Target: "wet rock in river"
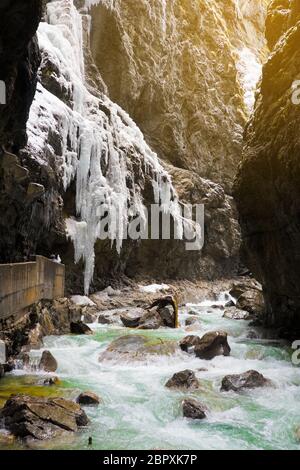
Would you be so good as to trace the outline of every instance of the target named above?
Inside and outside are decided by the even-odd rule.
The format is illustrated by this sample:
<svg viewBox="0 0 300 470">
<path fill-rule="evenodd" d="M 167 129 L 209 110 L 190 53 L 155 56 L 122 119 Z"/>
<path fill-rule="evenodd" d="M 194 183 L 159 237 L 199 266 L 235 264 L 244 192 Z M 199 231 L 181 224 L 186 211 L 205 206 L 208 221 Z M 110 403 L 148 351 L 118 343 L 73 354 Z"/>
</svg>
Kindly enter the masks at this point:
<svg viewBox="0 0 300 470">
<path fill-rule="evenodd" d="M 51 352 L 46 350 L 46 351 L 43 352 L 42 355 L 39 365 L 39 369 L 43 370 L 47 372 L 54 372 L 57 370 L 58 366 L 57 362 L 53 355 L 52 356 Z"/>
<path fill-rule="evenodd" d="M 82 307 L 82 313 L 83 319 L 85 323 L 95 323 L 97 320 L 98 309 L 94 306 L 90 306 L 88 305 Z"/>
<path fill-rule="evenodd" d="M 180 372 L 176 373 L 169 379 L 165 385 L 167 388 L 178 389 L 197 389 L 201 386 L 193 371 L 191 370 L 185 370 Z"/>
<path fill-rule="evenodd" d="M 248 311 L 252 315 L 262 316 L 265 311 L 265 304 L 263 295 L 262 291 L 256 289 L 252 289 L 245 292 L 238 298 L 236 305 L 237 308 Z"/>
<path fill-rule="evenodd" d="M 170 328 L 174 328 L 174 321 L 175 323 L 174 315 L 174 311 L 172 307 L 168 306 L 161 308 L 158 309 L 158 312 L 161 318 L 163 326 L 169 327 Z"/>
<path fill-rule="evenodd" d="M 207 416 L 207 407 L 197 400 L 193 399 L 186 399 L 182 402 L 183 416 L 185 417 L 196 420 L 197 419 L 205 419 Z"/>
<path fill-rule="evenodd" d="M 85 405 L 96 405 L 100 404 L 101 400 L 101 398 L 96 394 L 92 392 L 88 391 L 82 393 L 77 397 L 76 401 L 78 404 Z"/>
<path fill-rule="evenodd" d="M 31 438 L 41 440 L 51 439 L 70 432 L 77 432 L 79 428 L 88 424 L 88 419 L 85 413 L 77 403 L 61 398 L 52 398 L 54 399 L 32 397 L 24 395 L 14 395 L 8 400 L 0 411 L 0 419 L 3 423 L 5 428 L 17 437 L 24 438 Z"/>
<path fill-rule="evenodd" d="M 188 318 L 185 321 L 185 326 L 191 326 L 197 324 L 200 326 L 200 322 L 198 317 L 196 316 L 192 316 Z"/>
<path fill-rule="evenodd" d="M 194 309 L 189 309 L 187 312 L 188 315 L 193 315 L 194 316 L 198 314 L 198 312 Z"/>
<path fill-rule="evenodd" d="M 120 315 L 120 318 L 124 326 L 128 328 L 136 328 L 140 325 L 141 319 L 143 315 L 144 311 L 141 309 L 135 312 L 131 313 L 132 312 L 125 312 Z"/>
<path fill-rule="evenodd" d="M 236 300 L 243 294 L 247 291 L 255 290 L 262 291 L 262 286 L 255 280 L 250 278 L 247 278 L 240 280 L 233 283 L 231 290 L 230 288 L 229 294 Z"/>
<path fill-rule="evenodd" d="M 257 371 L 253 370 L 250 370 L 242 374 L 237 374 L 225 376 L 222 381 L 221 391 L 234 391 L 238 392 L 246 389 L 250 389 L 269 386 L 273 386 L 273 382 L 265 377 Z"/>
<path fill-rule="evenodd" d="M 186 352 L 188 352 L 194 349 L 194 347 L 200 343 L 201 341 L 199 336 L 192 335 L 188 335 L 180 341 L 179 345 L 182 350 Z"/>
<path fill-rule="evenodd" d="M 231 349 L 228 343 L 227 337 L 227 333 L 222 331 L 211 332 L 207 333 L 201 338 L 200 342 L 196 345 L 194 349 L 195 355 L 201 359 L 211 360 L 215 357 L 220 355 L 229 356 Z"/>
<path fill-rule="evenodd" d="M 108 325 L 112 324 L 113 322 L 112 318 L 109 315 L 105 314 L 99 314 L 98 318 L 98 322 L 99 324 Z"/>
<path fill-rule="evenodd" d="M 240 309 L 235 307 L 226 308 L 224 313 L 222 317 L 234 320 L 248 320 L 251 318 L 251 314 L 249 312 Z"/>
<path fill-rule="evenodd" d="M 71 332 L 72 334 L 81 335 L 92 335 L 93 333 L 91 329 L 86 324 L 81 321 L 77 321 L 79 322 L 71 322 L 70 327 Z"/>
<path fill-rule="evenodd" d="M 112 342 L 104 352 L 100 355 L 99 360 L 100 362 L 108 360 L 121 362 L 122 361 L 130 361 L 134 360 L 139 361 L 144 360 L 148 357 L 161 355 L 166 356 L 172 355 L 179 350 L 178 346 L 175 341 L 166 341 L 159 339 L 155 339 L 136 334 L 121 336 Z"/>
<path fill-rule="evenodd" d="M 231 300 L 227 301 L 225 304 L 225 308 L 227 308 L 234 307 L 235 305 L 235 303 Z"/>
<path fill-rule="evenodd" d="M 43 385 L 48 386 L 58 385 L 60 383 L 60 379 L 56 376 L 55 377 L 51 377 L 47 378 L 43 381 Z"/>
<path fill-rule="evenodd" d="M 152 330 L 158 329 L 164 324 L 160 315 L 157 311 L 150 310 L 145 313 L 142 317 L 139 324 L 138 329 L 142 329 L 147 330 L 154 329 Z"/>
<path fill-rule="evenodd" d="M 43 334 L 42 329 L 40 323 L 37 323 L 34 328 L 29 331 L 28 336 L 28 342 L 26 350 L 27 349 L 40 349 L 43 345 Z"/>
</svg>

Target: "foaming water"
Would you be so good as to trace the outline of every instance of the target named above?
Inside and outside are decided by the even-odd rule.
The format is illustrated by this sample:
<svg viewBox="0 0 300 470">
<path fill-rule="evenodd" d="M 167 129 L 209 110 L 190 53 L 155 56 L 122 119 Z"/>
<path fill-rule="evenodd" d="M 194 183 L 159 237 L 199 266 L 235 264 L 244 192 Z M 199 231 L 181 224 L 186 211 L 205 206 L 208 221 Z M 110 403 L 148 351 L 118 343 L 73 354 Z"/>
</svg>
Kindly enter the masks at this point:
<svg viewBox="0 0 300 470">
<path fill-rule="evenodd" d="M 54 445 L 55 448 L 86 448 L 88 436 L 92 436 L 94 449 L 295 449 L 299 448 L 295 436 L 295 428 L 300 425 L 300 378 L 299 369 L 291 364 L 289 349 L 263 340 L 248 339 L 247 334 L 251 329 L 248 321 L 236 321 L 223 318 L 223 311 L 220 303 L 214 301 L 190 306 L 180 313 L 181 328 L 177 330 L 165 329 L 154 331 L 131 331 L 120 327 L 91 324 L 94 336 L 74 336 L 50 337 L 45 339 L 45 349 L 49 349 L 56 358 L 59 365 L 57 372 L 71 398 L 75 398 L 81 390 L 90 390 L 100 395 L 105 403 L 96 408 L 85 408 L 92 424 L 72 440 Z M 155 339 L 178 340 L 188 334 L 201 334 L 218 329 L 227 330 L 232 351 L 230 357 L 217 357 L 208 362 L 182 352 L 166 357 L 158 356 L 135 362 L 98 361 L 99 356 L 112 340 L 130 332 Z M 244 372 L 250 369 L 258 370 L 273 381 L 276 387 L 253 390 L 243 394 L 220 392 L 221 379 L 227 374 Z M 191 392 L 171 391 L 163 386 L 174 373 L 188 368 L 194 370 L 201 383 L 200 390 Z M 181 402 L 184 397 L 194 397 L 200 399 L 210 409 L 207 420 L 202 421 L 191 421 L 182 417 Z M 184 326 L 190 310 L 199 318 L 198 330 L 188 333 Z M 41 351 L 32 351 L 32 361 L 40 357 Z M 224 295 L 219 301 L 223 303 L 229 299 Z"/>
</svg>

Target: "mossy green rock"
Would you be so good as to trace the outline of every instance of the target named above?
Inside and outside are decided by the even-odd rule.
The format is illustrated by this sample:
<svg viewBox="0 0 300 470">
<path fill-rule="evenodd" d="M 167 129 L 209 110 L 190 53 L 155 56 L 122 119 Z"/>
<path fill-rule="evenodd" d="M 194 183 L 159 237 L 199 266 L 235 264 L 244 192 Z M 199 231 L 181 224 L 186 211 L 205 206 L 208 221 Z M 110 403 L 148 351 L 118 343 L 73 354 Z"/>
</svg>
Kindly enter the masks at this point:
<svg viewBox="0 0 300 470">
<path fill-rule="evenodd" d="M 155 339 L 140 335 L 127 335 L 116 339 L 112 342 L 104 352 L 100 355 L 99 360 L 101 362 L 107 360 L 127 361 L 130 360 L 142 360 L 149 356 L 160 356 L 158 355 L 168 356 L 174 354 L 179 349 L 175 341 L 165 341 L 158 338 Z"/>
</svg>

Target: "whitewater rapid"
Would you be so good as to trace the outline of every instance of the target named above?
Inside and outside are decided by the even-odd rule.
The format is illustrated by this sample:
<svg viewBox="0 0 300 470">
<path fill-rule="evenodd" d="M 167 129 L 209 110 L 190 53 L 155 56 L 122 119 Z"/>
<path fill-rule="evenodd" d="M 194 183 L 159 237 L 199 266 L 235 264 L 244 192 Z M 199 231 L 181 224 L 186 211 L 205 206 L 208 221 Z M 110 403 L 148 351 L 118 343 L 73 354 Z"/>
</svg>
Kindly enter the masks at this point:
<svg viewBox="0 0 300 470">
<path fill-rule="evenodd" d="M 295 437 L 295 430 L 300 424 L 300 369 L 293 365 L 288 347 L 267 340 L 246 338 L 252 330 L 248 321 L 236 321 L 223 318 L 223 309 L 211 307 L 217 303 L 208 301 L 181 309 L 180 318 L 181 326 L 179 330 L 163 329 L 155 331 L 135 331 L 116 326 L 90 325 L 94 332 L 94 336 L 75 336 L 47 337 L 44 342 L 44 348 L 49 349 L 58 361 L 59 367 L 56 373 L 62 381 L 59 391 L 74 399 L 80 391 L 91 390 L 102 397 L 104 403 L 96 408 L 85 408 L 91 422 L 90 426 L 70 441 L 44 444 L 48 447 L 77 449 L 86 448 L 88 437 L 92 436 L 94 449 L 181 449 L 300 449 Z M 147 335 L 156 339 L 179 339 L 188 334 L 202 335 L 206 332 L 223 329 L 229 333 L 229 343 L 232 349 L 230 357 L 219 356 L 208 362 L 182 352 L 169 357 L 158 357 L 139 362 L 98 362 L 99 355 L 113 339 L 128 333 Z M 220 392 L 221 379 L 228 374 L 241 373 L 254 368 L 275 383 L 275 387 L 252 390 L 242 394 Z M 180 392 L 167 389 L 163 386 L 173 374 L 184 369 L 192 369 L 200 380 L 201 388 L 196 392 Z M 181 402 L 187 396 L 197 398 L 209 407 L 208 419 L 202 421 L 192 421 L 182 417 Z M 198 331 L 187 332 L 184 323 L 190 309 L 199 317 L 201 326 Z M 19 371 L 6 378 L 6 385 L 10 380 L 16 383 L 24 381 L 24 373 Z M 40 357 L 41 351 L 32 351 L 32 362 Z M 0 384 L 0 396 L 5 383 Z M 37 371 L 35 381 L 40 376 Z"/>
</svg>

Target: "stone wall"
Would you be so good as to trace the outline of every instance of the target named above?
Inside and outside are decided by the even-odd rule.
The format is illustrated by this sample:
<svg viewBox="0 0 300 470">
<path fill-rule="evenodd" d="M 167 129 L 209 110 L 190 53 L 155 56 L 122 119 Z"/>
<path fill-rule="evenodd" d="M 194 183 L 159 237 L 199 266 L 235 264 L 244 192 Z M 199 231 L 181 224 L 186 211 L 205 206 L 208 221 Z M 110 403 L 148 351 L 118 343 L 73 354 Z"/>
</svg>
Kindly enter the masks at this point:
<svg viewBox="0 0 300 470">
<path fill-rule="evenodd" d="M 65 269 L 64 265 L 56 263 L 38 255 L 35 262 L 20 263 L 0 265 L 0 323 L 11 317 L 17 318 L 26 308 L 43 299 L 50 300 L 64 296 L 65 273 Z"/>
</svg>

